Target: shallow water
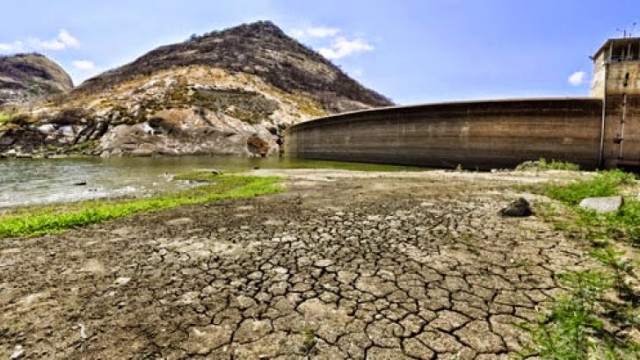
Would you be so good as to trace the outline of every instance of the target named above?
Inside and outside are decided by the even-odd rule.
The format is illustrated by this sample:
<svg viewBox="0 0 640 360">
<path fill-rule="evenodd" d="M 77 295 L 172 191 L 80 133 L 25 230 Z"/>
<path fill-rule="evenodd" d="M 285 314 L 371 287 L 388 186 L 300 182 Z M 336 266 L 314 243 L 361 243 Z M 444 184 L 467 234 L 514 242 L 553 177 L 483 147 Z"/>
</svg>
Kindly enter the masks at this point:
<svg viewBox="0 0 640 360">
<path fill-rule="evenodd" d="M 166 157 L 162 158 L 74 158 L 52 159 L 0 159 L 0 208 L 29 205 L 75 201 L 118 196 L 143 196 L 155 193 L 178 190 L 188 187 L 189 183 L 172 180 L 174 175 L 204 169 L 218 169 L 228 172 L 237 172 L 249 170 L 255 167 L 266 168 L 329 168 L 388 171 L 416 169 L 382 165 L 349 163 L 279 158 L 199 157 Z M 75 185 L 81 182 L 85 185 Z"/>
</svg>

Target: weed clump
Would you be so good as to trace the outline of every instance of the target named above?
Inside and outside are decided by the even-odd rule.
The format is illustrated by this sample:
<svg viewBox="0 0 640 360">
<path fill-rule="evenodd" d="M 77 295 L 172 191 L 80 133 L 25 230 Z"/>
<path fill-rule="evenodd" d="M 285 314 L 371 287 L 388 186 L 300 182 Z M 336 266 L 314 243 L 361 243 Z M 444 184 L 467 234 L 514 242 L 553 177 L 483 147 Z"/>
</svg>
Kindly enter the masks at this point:
<svg viewBox="0 0 640 360">
<path fill-rule="evenodd" d="M 520 171 L 539 170 L 543 171 L 546 170 L 557 170 L 576 171 L 580 171 L 580 166 L 571 162 L 557 161 L 553 159 L 551 161 L 547 161 L 545 158 L 541 158 L 537 161 L 527 161 L 517 166 L 516 169 Z"/>
<path fill-rule="evenodd" d="M 300 351 L 305 354 L 310 354 L 316 344 L 316 337 L 315 330 L 312 328 L 307 327 L 303 330 L 302 335 L 302 344 L 300 348 Z"/>
<path fill-rule="evenodd" d="M 567 293 L 555 301 L 550 314 L 540 318 L 538 322 L 520 325 L 530 333 L 533 344 L 526 349 L 531 354 L 537 354 L 545 359 L 567 359 L 576 360 L 599 359 L 636 359 L 640 352 L 640 345 L 632 341 L 626 341 L 608 330 L 606 321 L 614 321 L 618 326 L 627 327 L 638 317 L 631 311 L 626 311 L 624 316 L 615 319 L 607 318 L 603 312 L 619 309 L 629 310 L 629 306 L 605 302 L 603 298 L 604 294 L 612 289 L 615 278 L 604 272 L 588 270 L 567 273 L 560 276 L 559 280 L 567 289 Z"/>
</svg>

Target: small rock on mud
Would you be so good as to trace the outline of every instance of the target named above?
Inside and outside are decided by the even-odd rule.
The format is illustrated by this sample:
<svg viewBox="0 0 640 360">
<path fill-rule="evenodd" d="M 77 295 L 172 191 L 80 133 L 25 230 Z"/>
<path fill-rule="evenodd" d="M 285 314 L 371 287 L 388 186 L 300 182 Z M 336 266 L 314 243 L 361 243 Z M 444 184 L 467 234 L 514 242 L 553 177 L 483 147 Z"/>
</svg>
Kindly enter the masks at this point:
<svg viewBox="0 0 640 360">
<path fill-rule="evenodd" d="M 506 217 L 525 217 L 529 216 L 533 214 L 530 203 L 525 199 L 521 197 L 507 205 L 508 206 L 500 210 L 500 215 Z"/>
</svg>

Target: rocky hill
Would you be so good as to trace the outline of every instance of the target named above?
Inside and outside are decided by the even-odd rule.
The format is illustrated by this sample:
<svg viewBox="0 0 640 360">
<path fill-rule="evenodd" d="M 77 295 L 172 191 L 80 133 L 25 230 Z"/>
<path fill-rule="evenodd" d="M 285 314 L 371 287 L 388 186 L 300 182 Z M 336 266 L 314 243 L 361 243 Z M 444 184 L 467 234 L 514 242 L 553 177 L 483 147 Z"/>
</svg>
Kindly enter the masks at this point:
<svg viewBox="0 0 640 360">
<path fill-rule="evenodd" d="M 289 125 L 318 116 L 352 110 L 392 105 L 388 99 L 362 86 L 320 55 L 291 38 L 271 22 L 258 22 L 200 36 L 193 36 L 185 42 L 161 47 L 146 54 L 131 63 L 88 80 L 65 96 L 41 105 L 30 114 L 0 124 L 0 154 L 7 156 L 48 152 L 79 152 L 104 156 L 125 155 L 141 156 L 197 154 L 218 154 L 264 156 L 278 153 L 282 140 L 282 132 Z"/>
<path fill-rule="evenodd" d="M 73 84 L 69 75 L 56 63 L 42 55 L 34 53 L 32 54 L 20 54 L 12 56 L 0 56 L 0 106 L 12 104 L 18 105 L 38 98 L 47 95 L 66 92 L 73 88 Z"/>
</svg>

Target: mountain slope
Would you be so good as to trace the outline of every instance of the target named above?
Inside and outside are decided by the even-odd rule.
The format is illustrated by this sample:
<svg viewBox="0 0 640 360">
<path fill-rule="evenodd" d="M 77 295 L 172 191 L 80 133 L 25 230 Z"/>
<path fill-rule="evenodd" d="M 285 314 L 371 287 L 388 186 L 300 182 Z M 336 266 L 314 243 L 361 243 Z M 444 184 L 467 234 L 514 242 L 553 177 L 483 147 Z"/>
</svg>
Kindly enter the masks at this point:
<svg viewBox="0 0 640 360">
<path fill-rule="evenodd" d="M 29 114 L 29 118 L 0 124 L 0 154 L 38 153 L 46 150 L 54 153 L 79 152 L 109 156 L 131 155 L 136 156 L 202 154 L 264 156 L 279 153 L 283 130 L 289 125 L 315 117 L 344 111 L 391 105 L 389 100 L 357 83 L 320 55 L 290 38 L 270 22 L 258 22 L 190 39 L 180 44 L 163 46 L 144 55 L 133 62 L 90 79 L 65 96 L 37 107 Z"/>
<path fill-rule="evenodd" d="M 320 103 L 329 111 L 338 112 L 374 106 L 387 106 L 392 104 L 388 99 L 364 87 L 349 77 L 333 64 L 319 54 L 289 37 L 280 29 L 269 21 L 262 21 L 192 38 L 182 43 L 164 46 L 150 52 L 131 63 L 88 80 L 77 89 L 78 93 L 92 92 L 133 78 L 137 76 L 177 67 L 203 65 L 224 69 L 230 72 L 240 72 L 257 75 L 269 84 L 287 92 L 307 94 Z"/>
<path fill-rule="evenodd" d="M 35 54 L 21 54 L 10 56 L 0 56 L 0 105 L 13 103 L 18 104 L 30 101 L 44 95 L 66 92 L 73 88 L 73 84 L 70 77 L 59 65 L 42 55 L 33 53 Z"/>
</svg>

